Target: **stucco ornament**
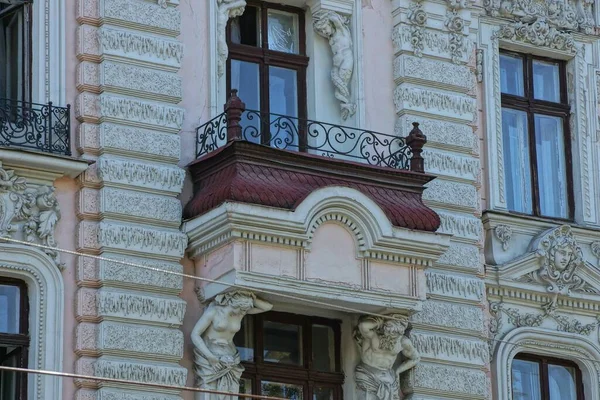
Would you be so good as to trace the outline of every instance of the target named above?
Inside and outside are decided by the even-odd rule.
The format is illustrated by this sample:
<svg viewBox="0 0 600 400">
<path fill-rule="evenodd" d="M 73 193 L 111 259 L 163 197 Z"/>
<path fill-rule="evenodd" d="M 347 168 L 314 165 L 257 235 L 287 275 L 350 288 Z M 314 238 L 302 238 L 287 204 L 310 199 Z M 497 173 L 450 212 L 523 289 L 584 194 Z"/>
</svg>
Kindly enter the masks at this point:
<svg viewBox="0 0 600 400">
<path fill-rule="evenodd" d="M 422 0 L 418 0 L 415 2 L 410 4 L 409 8 L 408 19 L 411 24 L 410 33 L 410 40 L 413 51 L 416 56 L 421 57 L 423 56 L 424 44 L 424 28 L 427 22 L 428 16 L 423 7 Z"/>
<path fill-rule="evenodd" d="M 541 18 L 530 24 L 522 22 L 518 22 L 508 25 L 502 25 L 499 30 L 495 33 L 493 38 L 503 39 L 518 42 L 525 42 L 537 46 L 541 46 L 574 54 L 578 52 L 572 34 L 566 31 L 561 31 L 552 26 L 544 19 Z"/>
<path fill-rule="evenodd" d="M 529 275 L 532 279 L 540 283 L 547 285 L 546 289 L 550 293 L 554 294 L 554 299 L 551 303 L 555 302 L 556 298 L 559 294 L 568 295 L 571 290 L 575 290 L 582 289 L 586 284 L 581 277 L 576 274 L 577 269 L 584 264 L 581 248 L 576 241 L 572 233 L 570 226 L 564 225 L 546 231 L 537 238 L 533 240 L 530 246 L 530 250 L 536 253 L 539 259 L 540 267 L 537 271 Z"/>
<path fill-rule="evenodd" d="M 501 242 L 503 251 L 508 250 L 510 242 L 513 232 L 511 227 L 507 225 L 501 224 L 494 228 L 494 234 L 497 239 Z"/>
<path fill-rule="evenodd" d="M 60 218 L 60 211 L 57 199 L 54 194 L 54 188 L 47 186 L 34 186 L 28 183 L 25 178 L 15 175 L 14 171 L 3 169 L 0 163 L 0 236 L 8 237 L 38 244 L 56 247 L 54 232 L 56 225 Z M 54 261 L 58 267 L 62 268 L 57 250 L 44 250 Z"/>
<path fill-rule="evenodd" d="M 494 16 L 514 18 L 526 23 L 530 23 L 540 18 L 544 19 L 551 25 L 557 28 L 562 29 L 580 31 L 587 34 L 592 34 L 595 23 L 593 15 L 593 0 L 551 0 L 547 1 L 533 0 L 484 0 L 484 6 L 488 14 Z"/>
<path fill-rule="evenodd" d="M 353 72 L 354 61 L 352 35 L 349 26 L 349 20 L 344 16 L 332 11 L 323 11 L 313 14 L 313 25 L 316 32 L 328 40 L 333 54 L 333 64 L 331 72 L 331 79 L 335 89 L 335 98 L 340 101 L 341 114 L 343 121 L 356 113 L 356 104 L 351 101 L 350 84 Z"/>
<path fill-rule="evenodd" d="M 240 16 L 244 13 L 246 5 L 246 0 L 217 0 L 218 11 L 217 22 L 217 46 L 218 58 L 217 63 L 218 71 L 218 75 L 222 76 L 225 71 L 225 67 L 228 56 L 228 49 L 226 37 L 226 27 L 229 20 Z"/>
<path fill-rule="evenodd" d="M 191 338 L 194 345 L 194 355 L 195 371 L 201 388 L 235 393 L 239 392 L 239 381 L 244 369 L 240 364 L 240 356 L 233 341 L 234 335 L 240 330 L 242 319 L 248 314 L 256 314 L 268 311 L 272 308 L 272 304 L 258 298 L 251 292 L 244 291 L 235 291 L 218 295 L 207 307 L 191 332 Z M 226 400 L 232 397 L 225 395 L 211 395 L 213 400 Z M 201 398 L 200 393 L 197 398 Z"/>
<path fill-rule="evenodd" d="M 420 357 L 412 342 L 405 334 L 408 324 L 407 317 L 400 315 L 389 315 L 393 318 L 386 318 L 370 316 L 363 316 L 359 319 L 358 324 L 354 331 L 354 337 L 358 345 L 361 356 L 361 360 L 355 371 L 355 378 L 357 390 L 357 400 L 399 400 L 399 374 L 412 368 L 420 361 Z M 399 365 L 395 366 L 400 353 L 404 356 L 402 361 Z"/>
</svg>

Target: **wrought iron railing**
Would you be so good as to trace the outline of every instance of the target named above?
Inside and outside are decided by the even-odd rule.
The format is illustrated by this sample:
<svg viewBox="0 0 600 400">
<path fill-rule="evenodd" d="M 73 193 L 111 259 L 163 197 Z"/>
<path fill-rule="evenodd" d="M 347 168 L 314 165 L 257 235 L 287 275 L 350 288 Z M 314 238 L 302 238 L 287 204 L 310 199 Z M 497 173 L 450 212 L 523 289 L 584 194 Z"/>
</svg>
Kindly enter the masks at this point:
<svg viewBox="0 0 600 400">
<path fill-rule="evenodd" d="M 416 124 L 410 136 L 406 138 L 372 131 L 308 120 L 282 115 L 249 110 L 245 110 L 244 104 L 233 92 L 225 107 L 226 111 L 197 128 L 196 157 L 201 157 L 217 149 L 230 140 L 241 140 L 258 143 L 280 149 L 304 152 L 334 158 L 360 162 L 372 165 L 424 172 L 418 164 L 422 164 L 421 150 L 426 141 Z"/>
<path fill-rule="evenodd" d="M 18 147 L 50 153 L 70 156 L 70 106 L 64 107 L 56 107 L 50 101 L 47 105 L 6 99 L 0 99 L 0 146 Z"/>
</svg>

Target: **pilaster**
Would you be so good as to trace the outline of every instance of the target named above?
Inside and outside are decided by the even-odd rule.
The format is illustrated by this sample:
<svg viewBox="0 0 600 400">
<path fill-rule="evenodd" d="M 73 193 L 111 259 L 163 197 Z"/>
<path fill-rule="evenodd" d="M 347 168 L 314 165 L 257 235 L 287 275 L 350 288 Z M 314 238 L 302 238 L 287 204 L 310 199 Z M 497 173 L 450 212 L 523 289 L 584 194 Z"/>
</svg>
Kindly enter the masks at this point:
<svg viewBox="0 0 600 400">
<path fill-rule="evenodd" d="M 177 166 L 180 158 L 180 142 L 178 134 L 183 122 L 184 112 L 177 104 L 182 97 L 182 82 L 177 72 L 181 65 L 183 46 L 176 37 L 180 34 L 181 20 L 178 2 L 138 0 L 79 0 L 77 10 L 78 29 L 76 33 L 78 65 L 76 75 L 79 94 L 74 107 L 78 122 L 77 146 L 84 158 L 97 161 L 81 177 L 82 189 L 78 192 L 77 213 L 80 220 L 76 230 L 78 251 L 174 272 L 182 272 L 180 261 L 187 246 L 187 237 L 178 230 L 181 219 L 181 206 L 177 197 L 182 189 L 185 172 Z M 79 357 L 75 367 L 77 373 L 172 385 L 185 385 L 188 370 L 178 365 L 183 356 L 183 335 L 180 329 L 187 304 L 178 297 L 183 285 L 181 277 L 112 262 L 80 257 L 77 272 L 76 316 L 78 321 L 74 350 Z M 139 386 L 100 384 L 88 381 L 77 381 L 76 399 L 126 398 L 131 399 L 180 399 L 180 393 L 169 389 L 158 394 Z"/>
</svg>

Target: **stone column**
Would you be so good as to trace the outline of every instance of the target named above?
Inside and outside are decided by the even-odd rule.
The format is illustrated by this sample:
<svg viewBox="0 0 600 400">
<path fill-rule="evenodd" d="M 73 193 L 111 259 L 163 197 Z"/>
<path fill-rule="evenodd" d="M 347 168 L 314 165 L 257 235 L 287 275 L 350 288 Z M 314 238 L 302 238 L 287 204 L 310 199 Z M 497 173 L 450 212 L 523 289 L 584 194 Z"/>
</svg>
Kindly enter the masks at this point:
<svg viewBox="0 0 600 400">
<path fill-rule="evenodd" d="M 97 161 L 82 175 L 78 203 L 78 250 L 171 271 L 183 271 L 179 262 L 187 246 L 187 237 L 180 232 L 181 206 L 177 196 L 181 191 L 185 174 L 177 165 L 180 159 L 179 133 L 184 119 L 184 110 L 176 106 L 182 95 L 181 78 L 176 74 L 182 62 L 183 46 L 176 38 L 180 32 L 181 18 L 177 0 L 79 0 L 77 11 L 77 55 L 80 62 L 77 69 L 78 96 L 74 109 L 79 124 L 78 149 L 85 157 Z M 76 352 L 80 357 L 75 365 L 76 373 L 171 385 L 185 385 L 188 371 L 178 364 L 183 356 L 183 335 L 180 329 L 187 304 L 178 297 L 183 281 L 180 277 L 106 261 L 98 261 L 80 257 L 78 273 Z M 80 381 L 76 399 L 125 398 L 132 400 L 175 400 L 181 398 L 178 391 L 162 391 L 158 398 L 149 388 Z"/>
</svg>

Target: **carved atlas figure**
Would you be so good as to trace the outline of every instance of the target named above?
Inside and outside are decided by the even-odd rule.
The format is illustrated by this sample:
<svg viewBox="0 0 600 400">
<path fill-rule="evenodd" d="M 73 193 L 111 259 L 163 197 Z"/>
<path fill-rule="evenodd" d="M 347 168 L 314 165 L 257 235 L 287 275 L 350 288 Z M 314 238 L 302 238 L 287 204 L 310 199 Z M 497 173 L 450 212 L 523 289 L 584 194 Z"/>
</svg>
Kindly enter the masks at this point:
<svg viewBox="0 0 600 400">
<path fill-rule="evenodd" d="M 354 332 L 354 337 L 358 345 L 361 356 L 361 361 L 355 369 L 355 378 L 357 389 L 357 400 L 399 400 L 399 375 L 415 366 L 420 360 L 420 356 L 409 338 L 405 334 L 408 324 L 407 317 L 400 315 L 390 315 L 391 318 L 386 318 L 371 316 L 361 316 Z M 398 358 L 401 353 L 402 361 L 398 364 Z"/>
<path fill-rule="evenodd" d="M 240 364 L 240 356 L 233 341 L 235 334 L 240 330 L 243 317 L 249 314 L 256 314 L 268 311 L 272 308 L 271 304 L 256 297 L 253 293 L 246 291 L 236 291 L 218 295 L 207 307 L 191 332 L 191 338 L 195 348 L 194 353 L 195 372 L 199 381 L 201 388 L 235 393 L 239 392 L 239 382 L 244 369 Z M 211 395 L 210 400 L 230 400 L 237 399 L 237 396 L 219 395 Z M 200 393 L 197 398 L 206 399 Z"/>
<path fill-rule="evenodd" d="M 217 0 L 218 11 L 217 22 L 217 44 L 218 60 L 217 58 L 218 75 L 222 76 L 225 71 L 225 67 L 228 56 L 228 49 L 226 37 L 226 29 L 229 19 L 235 18 L 240 16 L 244 13 L 246 5 L 246 0 Z"/>
<path fill-rule="evenodd" d="M 354 62 L 352 36 L 348 25 L 349 22 L 347 18 L 333 11 L 325 11 L 317 13 L 313 16 L 313 24 L 316 32 L 328 40 L 333 54 L 333 66 L 331 72 L 331 76 L 332 82 L 335 88 L 335 96 L 341 103 L 341 114 L 343 121 L 356 112 L 356 105 L 352 103 L 349 87 L 353 71 Z"/>
</svg>

